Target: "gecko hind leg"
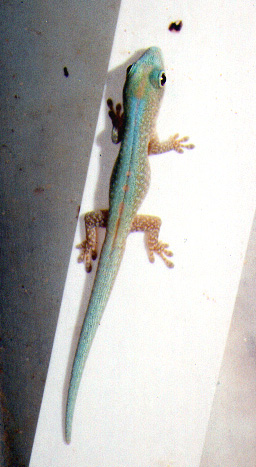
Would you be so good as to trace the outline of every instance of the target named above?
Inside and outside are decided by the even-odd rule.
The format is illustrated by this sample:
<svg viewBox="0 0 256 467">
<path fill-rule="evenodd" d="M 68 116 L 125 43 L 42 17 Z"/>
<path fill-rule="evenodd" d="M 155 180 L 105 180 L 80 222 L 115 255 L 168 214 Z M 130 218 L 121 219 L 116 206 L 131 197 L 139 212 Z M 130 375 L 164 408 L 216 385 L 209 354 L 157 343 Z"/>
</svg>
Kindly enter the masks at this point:
<svg viewBox="0 0 256 467">
<path fill-rule="evenodd" d="M 107 224 L 108 216 L 108 210 L 103 210 L 96 212 L 94 211 L 86 213 L 84 218 L 85 224 L 86 238 L 81 244 L 77 245 L 78 249 L 82 250 L 78 258 L 78 262 L 83 262 L 85 259 L 85 266 L 87 272 L 91 272 L 92 268 L 92 260 L 95 260 L 97 257 L 98 233 L 98 228 L 101 227 L 106 228 Z"/>
<path fill-rule="evenodd" d="M 146 243 L 148 251 L 149 261 L 154 263 L 154 253 L 158 254 L 163 260 L 167 267 L 172 268 L 174 267 L 174 264 L 167 258 L 173 256 L 173 254 L 168 248 L 169 245 L 158 240 L 158 238 L 161 225 L 161 219 L 158 217 L 147 215 L 136 215 L 133 220 L 131 230 L 131 232 L 140 231 L 145 232 L 146 236 Z"/>
</svg>

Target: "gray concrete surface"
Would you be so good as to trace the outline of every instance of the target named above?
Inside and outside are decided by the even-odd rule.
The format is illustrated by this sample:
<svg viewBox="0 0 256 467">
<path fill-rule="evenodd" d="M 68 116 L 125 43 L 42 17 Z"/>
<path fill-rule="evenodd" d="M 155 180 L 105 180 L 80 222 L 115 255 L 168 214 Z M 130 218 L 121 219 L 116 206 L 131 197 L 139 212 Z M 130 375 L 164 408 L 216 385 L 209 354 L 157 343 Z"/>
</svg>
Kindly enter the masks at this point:
<svg viewBox="0 0 256 467">
<path fill-rule="evenodd" d="M 108 2 L 103 0 L 47 1 L 42 2 L 35 0 L 1 2 L 1 63 L 1 182 L 0 186 L 1 210 L 1 395 L 3 425 L 0 465 L 21 467 L 28 465 L 49 361 L 79 208 L 108 64 L 120 4 L 120 0 Z"/>
</svg>

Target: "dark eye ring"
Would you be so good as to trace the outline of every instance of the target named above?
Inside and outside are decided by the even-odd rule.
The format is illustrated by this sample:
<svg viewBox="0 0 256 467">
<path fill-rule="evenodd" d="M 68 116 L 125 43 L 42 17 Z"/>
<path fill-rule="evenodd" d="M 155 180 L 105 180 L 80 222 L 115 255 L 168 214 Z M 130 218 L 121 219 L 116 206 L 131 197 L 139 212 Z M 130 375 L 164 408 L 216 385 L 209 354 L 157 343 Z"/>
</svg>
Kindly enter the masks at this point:
<svg viewBox="0 0 256 467">
<path fill-rule="evenodd" d="M 126 72 L 127 76 L 128 74 L 131 69 L 133 65 L 129 65 L 127 68 Z"/>
<path fill-rule="evenodd" d="M 165 85 L 166 81 L 166 76 L 164 72 L 162 72 L 160 78 L 160 86 L 163 87 Z"/>
</svg>

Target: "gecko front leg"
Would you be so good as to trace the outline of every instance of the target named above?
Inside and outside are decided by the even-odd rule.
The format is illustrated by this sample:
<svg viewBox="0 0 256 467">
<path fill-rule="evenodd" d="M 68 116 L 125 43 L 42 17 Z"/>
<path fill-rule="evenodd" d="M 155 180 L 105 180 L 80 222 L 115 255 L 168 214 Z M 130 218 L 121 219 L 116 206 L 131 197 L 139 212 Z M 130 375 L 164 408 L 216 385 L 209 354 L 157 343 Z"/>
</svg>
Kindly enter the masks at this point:
<svg viewBox="0 0 256 467">
<path fill-rule="evenodd" d="M 183 144 L 186 143 L 189 139 L 190 138 L 186 136 L 179 139 L 179 135 L 178 133 L 173 136 L 169 137 L 166 141 L 160 142 L 158 135 L 154 132 L 151 136 L 151 137 L 148 148 L 148 153 L 149 155 L 154 154 L 161 154 L 169 151 L 174 150 L 179 153 L 183 153 L 185 151 L 182 149 L 193 149 L 195 146 L 192 144 Z"/>
<path fill-rule="evenodd" d="M 116 106 L 116 109 L 114 109 L 114 104 L 111 98 L 107 99 L 107 104 L 109 108 L 110 109 L 108 113 L 113 125 L 111 138 L 113 143 L 117 144 L 122 141 L 124 132 L 124 112 L 121 112 L 122 106 L 119 102 Z"/>
<path fill-rule="evenodd" d="M 155 130 L 151 135 L 151 136 L 148 148 L 148 155 L 155 154 L 161 154 L 169 151 L 174 150 L 179 153 L 183 153 L 185 148 L 189 150 L 195 148 L 194 144 L 185 144 L 190 138 L 187 136 L 180 138 L 178 132 L 174 136 L 170 136 L 166 141 L 160 142 L 159 138 Z M 111 138 L 113 143 L 117 144 L 122 141 L 123 137 L 124 129 L 124 112 L 121 112 L 122 106 L 120 103 L 116 104 L 116 108 L 114 108 L 113 100 L 109 98 L 107 101 L 107 104 L 110 109 L 108 113 L 113 125 L 112 130 L 112 134 Z"/>
</svg>

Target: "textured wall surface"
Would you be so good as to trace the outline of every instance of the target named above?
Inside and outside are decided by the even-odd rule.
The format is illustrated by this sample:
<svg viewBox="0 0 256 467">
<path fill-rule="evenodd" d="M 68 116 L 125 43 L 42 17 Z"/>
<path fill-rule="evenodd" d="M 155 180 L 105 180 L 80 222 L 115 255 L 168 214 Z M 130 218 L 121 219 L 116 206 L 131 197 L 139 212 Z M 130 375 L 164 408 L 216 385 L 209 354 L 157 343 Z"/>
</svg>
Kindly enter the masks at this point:
<svg viewBox="0 0 256 467">
<path fill-rule="evenodd" d="M 119 0 L 114 0 L 107 3 L 103 0 L 69 2 L 24 0 L 1 2 L 1 117 L 1 157 L 0 161 L 1 179 L 0 186 L 1 208 L 1 356 L 3 371 L 1 375 L 1 397 L 4 429 L 2 447 L 3 465 L 28 466 L 56 325 L 88 162 L 98 114 L 119 7 Z"/>
</svg>

